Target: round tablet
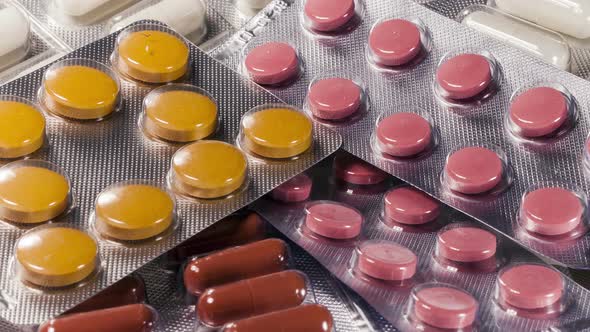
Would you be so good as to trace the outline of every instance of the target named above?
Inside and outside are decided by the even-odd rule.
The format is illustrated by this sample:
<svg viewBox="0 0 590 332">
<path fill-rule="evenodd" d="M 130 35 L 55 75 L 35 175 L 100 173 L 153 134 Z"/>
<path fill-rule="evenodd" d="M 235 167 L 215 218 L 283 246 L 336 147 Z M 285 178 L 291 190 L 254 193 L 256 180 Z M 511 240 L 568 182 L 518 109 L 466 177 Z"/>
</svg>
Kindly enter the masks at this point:
<svg viewBox="0 0 590 332">
<path fill-rule="evenodd" d="M 307 215 L 305 221 L 307 228 L 313 232 L 324 237 L 334 239 L 352 239 L 360 234 L 363 221 L 363 216 L 355 209 L 342 204 L 331 202 L 320 202 L 313 204 L 306 208 Z"/>
<path fill-rule="evenodd" d="M 302 113 L 296 110 L 288 108 L 269 108 L 256 111 L 250 112 L 242 118 L 243 147 L 260 156 L 270 158 L 288 158 L 296 156 L 304 152 L 309 149 L 312 143 L 312 123 L 310 119 Z"/>
<path fill-rule="evenodd" d="M 383 118 L 377 125 L 376 134 L 377 143 L 381 151 L 392 156 L 399 157 L 407 157 L 416 155 L 424 151 L 430 146 L 432 139 L 432 131 L 430 123 L 424 118 L 418 114 L 406 112 L 399 112 Z"/>
<path fill-rule="evenodd" d="M 95 226 L 99 233 L 110 238 L 121 240 L 141 240 L 151 238 L 160 234 L 167 230 L 172 224 L 174 212 L 174 202 L 167 192 L 160 188 L 154 186 L 142 184 L 128 184 L 124 185 L 116 185 L 100 193 L 96 200 L 95 213 Z"/>
<path fill-rule="evenodd" d="M 406 64 L 415 58 L 420 52 L 422 48 L 420 31 L 415 24 L 409 21 L 401 19 L 391 19 L 379 23 L 372 28 L 369 37 L 368 45 L 371 57 L 376 64 L 384 66 L 397 66 Z"/>
<path fill-rule="evenodd" d="M 421 225 L 436 220 L 440 214 L 440 203 L 425 193 L 412 187 L 399 187 L 391 190 L 384 196 L 384 211 L 385 217 L 401 224 L 414 225 Z"/>
<path fill-rule="evenodd" d="M 232 145 L 219 141 L 210 141 L 204 140 L 185 146 L 176 152 L 172 159 L 172 168 L 175 185 L 182 191 L 191 196 L 199 198 L 218 198 L 229 194 L 240 188 L 246 179 L 247 175 L 247 159 L 241 151 Z"/>
<path fill-rule="evenodd" d="M 312 181 L 307 175 L 302 173 L 292 178 L 286 182 L 274 189 L 271 193 L 272 198 L 276 200 L 288 203 L 293 202 L 297 202 L 304 201 L 308 199 L 311 193 L 312 185 Z"/>
<path fill-rule="evenodd" d="M 536 264 L 522 264 L 506 268 L 498 277 L 497 283 L 499 300 L 517 308 L 528 309 L 538 309 L 547 307 L 557 302 L 562 298 L 564 290 L 564 282 L 560 273 L 548 267 Z"/>
<path fill-rule="evenodd" d="M 359 110 L 361 105 L 362 93 L 361 88 L 352 80 L 341 78 L 325 78 L 317 81 L 311 85 L 307 96 L 307 100 L 311 111 L 315 117 L 327 120 L 338 120 L 343 119 L 352 115 Z"/>
<path fill-rule="evenodd" d="M 517 129 L 520 135 L 527 137 L 538 137 L 548 135 L 559 129 L 566 121 L 568 117 L 568 111 L 567 102 L 562 92 L 550 87 L 537 87 L 529 90 L 517 96 L 511 103 L 509 113 L 510 120 Z"/>
<path fill-rule="evenodd" d="M 144 125 L 147 131 L 151 134 L 169 141 L 182 142 L 194 141 L 205 138 L 213 133 L 216 129 L 218 112 L 216 103 L 209 97 L 205 95 L 194 91 L 182 90 L 171 90 L 166 86 L 161 90 L 157 89 L 153 91 L 146 97 L 144 105 Z"/>
<path fill-rule="evenodd" d="M 486 148 L 480 147 L 466 147 L 451 154 L 447 159 L 445 170 L 445 175 L 447 179 L 447 183 L 450 189 L 465 194 L 476 194 L 483 193 L 492 189 L 498 185 L 502 180 L 503 168 L 502 161 L 496 152 Z"/>
<path fill-rule="evenodd" d="M 380 183 L 387 179 L 389 175 L 376 167 L 360 159 L 347 154 L 340 154 L 334 158 L 334 174 L 339 179 L 346 182 L 357 185 L 371 185 Z"/>
<path fill-rule="evenodd" d="M 529 231 L 545 235 L 559 235 L 567 233 L 573 230 L 580 224 L 584 211 L 584 207 L 579 197 L 569 190 L 557 187 L 546 187 L 529 192 L 523 197 L 521 208 L 521 221 L 524 227 Z"/>
<path fill-rule="evenodd" d="M 32 153 L 38 150 L 43 145 L 45 133 L 45 119 L 41 113 L 33 107 L 23 102 L 4 100 L 0 100 L 0 158 L 18 158 Z"/>
<path fill-rule="evenodd" d="M 312 29 L 324 32 L 330 32 L 338 30 L 345 26 L 355 15 L 355 4 L 354 0 L 306 0 L 304 8 L 304 14 L 306 20 Z"/>
<path fill-rule="evenodd" d="M 414 313 L 417 319 L 428 325 L 438 328 L 447 329 L 461 329 L 470 326 L 474 323 L 477 314 L 478 306 L 477 300 L 471 295 L 465 291 L 451 286 L 441 285 L 429 285 L 414 292 Z"/>
<path fill-rule="evenodd" d="M 21 277 L 25 282 L 44 287 L 61 287 L 70 285 L 80 282 L 92 274 L 97 266 L 98 248 L 94 239 L 84 232 L 75 229 L 62 227 L 48 227 L 30 231 L 21 237 L 17 242 L 15 248 L 15 255 Z"/>
<path fill-rule="evenodd" d="M 187 73 L 189 65 L 189 49 L 185 42 L 178 37 L 168 32 L 153 30 L 142 30 L 128 33 L 124 32 L 121 34 L 118 42 L 117 51 L 118 56 L 117 65 L 120 71 L 133 79 L 150 83 L 164 83 L 174 81 L 180 79 Z"/>
<path fill-rule="evenodd" d="M 361 244 L 357 250 L 358 256 L 357 267 L 359 271 L 371 277 L 378 279 L 392 281 L 402 281 L 413 277 L 416 272 L 416 268 L 418 259 L 412 251 L 405 247 L 392 242 L 378 241 L 369 241 Z"/>
<path fill-rule="evenodd" d="M 63 213 L 66 209 L 68 204 L 70 188 L 68 180 L 64 175 L 46 168 L 33 166 L 28 166 L 10 167 L 11 164 L 0 170 L 0 218 L 10 221 L 20 223 L 38 223 L 47 221 L 56 217 Z"/>
<path fill-rule="evenodd" d="M 54 64 L 46 71 L 43 82 L 43 101 L 50 112 L 68 118 L 83 120 L 100 119 L 112 113 L 117 108 L 119 93 L 119 86 L 117 81 L 104 71 L 93 67 L 81 65 L 68 65 L 62 66 L 61 63 Z"/>
<path fill-rule="evenodd" d="M 436 74 L 436 80 L 438 84 L 444 91 L 449 98 L 454 99 L 467 99 L 475 96 L 481 93 L 488 87 L 492 80 L 490 64 L 487 58 L 478 54 L 461 54 L 447 60 L 438 67 Z"/>
<path fill-rule="evenodd" d="M 248 75 L 254 82 L 263 85 L 275 85 L 284 83 L 294 78 L 299 74 L 300 68 L 299 58 L 295 49 L 289 44 L 278 42 L 270 42 L 254 48 L 249 52 L 245 59 L 244 65 Z"/>
<path fill-rule="evenodd" d="M 436 253 L 441 257 L 452 261 L 461 262 L 477 262 L 485 260 L 495 256 L 497 243 L 496 236 L 490 232 L 480 228 L 468 226 L 452 226 L 452 227 L 444 229 L 437 235 Z"/>
</svg>

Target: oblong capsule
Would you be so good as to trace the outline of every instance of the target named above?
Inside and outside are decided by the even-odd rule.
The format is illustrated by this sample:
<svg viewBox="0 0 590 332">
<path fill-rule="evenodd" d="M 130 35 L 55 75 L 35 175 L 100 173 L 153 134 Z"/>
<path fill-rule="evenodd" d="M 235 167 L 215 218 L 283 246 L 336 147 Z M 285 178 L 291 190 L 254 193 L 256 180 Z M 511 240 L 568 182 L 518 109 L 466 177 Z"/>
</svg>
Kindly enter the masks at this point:
<svg viewBox="0 0 590 332">
<path fill-rule="evenodd" d="M 328 332 L 333 331 L 333 319 L 331 314 L 326 307 L 316 304 L 309 304 L 287 309 L 245 319 L 230 323 L 225 326 L 222 332 L 264 332 L 287 331 L 324 332 Z"/>
</svg>

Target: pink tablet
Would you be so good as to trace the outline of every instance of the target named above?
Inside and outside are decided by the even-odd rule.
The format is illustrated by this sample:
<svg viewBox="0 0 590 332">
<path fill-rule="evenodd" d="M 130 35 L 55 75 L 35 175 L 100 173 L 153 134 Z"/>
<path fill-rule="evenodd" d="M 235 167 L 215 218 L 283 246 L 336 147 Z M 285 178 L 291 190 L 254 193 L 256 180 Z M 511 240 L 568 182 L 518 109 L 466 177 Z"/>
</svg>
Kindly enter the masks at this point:
<svg viewBox="0 0 590 332">
<path fill-rule="evenodd" d="M 317 81 L 310 86 L 307 98 L 309 107 L 314 116 L 321 119 L 330 120 L 340 120 L 350 116 L 357 112 L 361 106 L 362 94 L 361 88 L 352 80 L 341 78 L 326 78 Z"/>
<path fill-rule="evenodd" d="M 407 112 L 401 112 L 390 115 L 384 118 L 378 123 L 376 131 L 376 137 L 378 146 L 382 152 L 395 157 L 407 157 L 416 155 L 424 151 L 430 146 L 432 139 L 432 131 L 430 123 L 424 118 L 418 114 Z"/>
<path fill-rule="evenodd" d="M 363 215 L 357 210 L 340 203 L 325 201 L 320 201 L 310 204 L 306 209 L 307 217 L 306 215 L 305 224 L 308 229 L 317 234 L 324 237 L 334 239 L 352 239 L 360 234 L 363 221 Z"/>
<path fill-rule="evenodd" d="M 272 198 L 276 200 L 288 203 L 293 202 L 297 202 L 304 201 L 309 198 L 311 192 L 312 186 L 312 181 L 307 175 L 302 173 L 289 180 L 273 190 L 271 193 Z"/>
<path fill-rule="evenodd" d="M 413 277 L 416 272 L 416 268 L 418 259 L 414 253 L 407 248 L 392 242 L 374 240 L 362 243 L 357 249 L 357 267 L 359 271 L 373 278 L 390 281 L 402 281 Z"/>
<path fill-rule="evenodd" d="M 420 31 L 415 24 L 409 21 L 401 19 L 391 19 L 379 23 L 373 27 L 370 33 L 368 44 L 371 57 L 376 64 L 384 66 L 398 66 L 406 64 L 415 58 L 420 52 L 422 48 Z"/>
<path fill-rule="evenodd" d="M 466 225 L 455 226 L 451 225 L 451 227 L 441 230 L 437 237 L 436 254 L 442 258 L 458 262 L 477 262 L 486 260 L 495 256 L 497 243 L 496 236 L 492 233 L 483 229 Z"/>
<path fill-rule="evenodd" d="M 437 328 L 446 329 L 461 329 L 473 325 L 478 311 L 478 303 L 476 299 L 467 292 L 449 285 L 439 284 L 429 284 L 419 288 L 413 292 L 414 305 L 413 312 L 416 318 L 420 321 L 426 324 Z"/>
<path fill-rule="evenodd" d="M 537 264 L 521 264 L 506 268 L 499 275 L 497 282 L 499 301 L 518 308 L 527 309 L 538 309 L 547 307 L 553 305 L 562 298 L 564 290 L 564 282 L 560 273 L 548 267 Z"/>
<path fill-rule="evenodd" d="M 330 32 L 338 30 L 344 27 L 355 15 L 355 4 L 354 0 L 306 0 L 304 8 L 304 14 L 306 20 L 312 29 L 323 32 Z"/>
<path fill-rule="evenodd" d="M 388 174 L 374 166 L 362 160 L 347 154 L 340 154 L 334 158 L 334 172 L 336 177 L 341 180 L 352 184 L 361 185 L 369 185 L 381 183 L 388 177 Z"/>
<path fill-rule="evenodd" d="M 245 68 L 250 78 L 255 82 L 262 85 L 275 85 L 285 83 L 294 78 L 299 74 L 300 68 L 299 58 L 295 49 L 288 44 L 279 42 L 270 42 L 256 47 L 250 51 L 245 60 Z"/>
<path fill-rule="evenodd" d="M 439 66 L 436 75 L 437 84 L 444 90 L 446 96 L 452 99 L 467 99 L 478 95 L 488 87 L 492 80 L 490 64 L 487 58 L 478 54 L 461 54 L 447 60 Z"/>
<path fill-rule="evenodd" d="M 503 168 L 502 161 L 496 152 L 486 148 L 480 147 L 467 147 L 452 153 L 447 159 L 445 170 L 445 175 L 447 184 L 451 190 L 466 194 L 478 194 L 486 192 L 497 186 L 502 181 Z"/>
<path fill-rule="evenodd" d="M 421 191 L 411 187 L 399 187 L 391 190 L 384 196 L 384 213 L 385 217 L 393 221 L 401 224 L 416 225 L 424 224 L 435 220 L 440 215 L 440 203 L 428 195 Z"/>
<path fill-rule="evenodd" d="M 566 121 L 568 117 L 568 111 L 567 102 L 562 92 L 550 87 L 537 87 L 529 90 L 519 95 L 512 101 L 509 112 L 510 121 L 521 136 L 528 137 L 538 137 L 551 134 L 558 130 Z"/>
<path fill-rule="evenodd" d="M 578 227 L 581 221 L 584 211 L 584 207 L 580 199 L 576 194 L 569 190 L 557 187 L 546 187 L 529 192 L 524 197 L 521 204 L 521 211 L 520 216 L 523 227 L 528 231 L 544 235 L 559 235 L 567 233 Z"/>
</svg>

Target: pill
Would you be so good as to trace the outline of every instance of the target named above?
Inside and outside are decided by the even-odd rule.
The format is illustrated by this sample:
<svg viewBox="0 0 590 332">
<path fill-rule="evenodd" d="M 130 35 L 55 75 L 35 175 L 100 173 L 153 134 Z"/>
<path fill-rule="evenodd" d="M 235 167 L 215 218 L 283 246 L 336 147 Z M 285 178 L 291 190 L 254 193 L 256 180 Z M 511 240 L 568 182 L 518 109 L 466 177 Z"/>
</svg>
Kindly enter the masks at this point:
<svg viewBox="0 0 590 332">
<path fill-rule="evenodd" d="M 165 83 L 181 79 L 187 73 L 189 65 L 189 49 L 186 42 L 171 33 L 162 31 L 146 29 L 127 33 L 125 31 L 120 34 L 118 40 L 116 64 L 120 72 L 136 80 L 149 83 Z M 155 24 L 154 28 L 159 28 Z"/>
<path fill-rule="evenodd" d="M 70 190 L 69 180 L 63 175 L 47 168 L 34 166 L 28 166 L 17 164 L 9 164 L 0 170 L 0 218 L 10 221 L 20 223 L 38 223 L 50 220 L 60 215 L 67 209 L 68 205 Z"/>
<path fill-rule="evenodd" d="M 166 191 L 158 187 L 145 184 L 116 184 L 101 192 L 96 199 L 95 210 L 95 228 L 103 236 L 118 240 L 141 240 L 152 238 L 165 232 L 172 224 L 174 217 L 174 201 Z"/>
<path fill-rule="evenodd" d="M 66 60 L 52 65 L 45 73 L 43 83 L 43 100 L 46 107 L 52 113 L 68 118 L 83 120 L 100 119 L 112 113 L 118 105 L 120 91 L 118 82 L 109 72 L 104 65 L 87 60 L 89 65 L 78 65 L 71 61 Z"/>
<path fill-rule="evenodd" d="M 486 192 L 497 186 L 502 181 L 503 165 L 502 161 L 496 152 L 486 148 L 473 146 L 460 149 L 450 155 L 447 159 L 445 170 L 445 175 L 447 184 L 451 190 L 466 194 L 478 194 Z"/>
<path fill-rule="evenodd" d="M 199 198 L 217 198 L 228 195 L 240 188 L 246 180 L 247 174 L 247 162 L 246 158 L 242 152 L 234 146 L 224 142 L 203 140 L 186 146 L 177 151 L 172 158 L 172 170 L 176 187 L 183 192 L 191 196 Z"/>
<path fill-rule="evenodd" d="M 558 130 L 568 119 L 568 109 L 567 102 L 562 92 L 550 87 L 536 87 L 526 91 L 514 98 L 510 106 L 509 113 L 509 117 L 512 124 L 520 135 L 526 137 L 538 137 L 551 134 Z"/>
<path fill-rule="evenodd" d="M 518 308 L 525 309 L 538 309 L 547 307 L 556 303 L 562 298 L 564 291 L 564 282 L 559 272 L 539 264 L 521 264 L 506 268 L 499 274 L 497 282 L 499 301 Z"/>
<path fill-rule="evenodd" d="M 447 227 L 440 231 L 437 236 L 436 254 L 445 259 L 458 262 L 479 262 L 494 257 L 496 253 L 497 242 L 496 237 L 493 233 L 477 227 L 465 225 Z"/>
<path fill-rule="evenodd" d="M 277 239 L 268 239 L 252 243 L 227 249 L 202 257 L 195 258 L 188 263 L 184 271 L 184 284 L 188 293 L 198 296 L 208 288 L 250 278 L 278 272 L 286 269 L 288 262 L 287 246 L 284 241 Z"/>
<path fill-rule="evenodd" d="M 86 15 L 99 8 L 107 4 L 113 0 L 87 0 L 83 1 L 75 0 L 55 0 L 55 6 L 63 13 L 70 16 L 82 16 Z"/>
<path fill-rule="evenodd" d="M 386 180 L 389 176 L 387 173 L 368 163 L 349 154 L 339 154 L 333 159 L 334 175 L 339 179 L 346 182 L 357 185 L 372 185 L 380 183 Z"/>
<path fill-rule="evenodd" d="M 484 7 L 483 9 L 472 12 L 463 18 L 462 23 L 479 31 L 487 34 L 497 39 L 522 50 L 538 58 L 563 70 L 568 70 L 570 67 L 570 51 L 568 46 L 562 37 L 554 33 L 539 28 L 527 23 L 514 18 L 510 17 L 503 13 L 491 8 Z"/>
<path fill-rule="evenodd" d="M 412 278 L 416 274 L 417 259 L 416 255 L 409 249 L 396 243 L 384 241 L 366 241 L 359 245 L 357 249 L 357 269 L 361 272 L 373 278 L 390 281 L 401 281 Z"/>
<path fill-rule="evenodd" d="M 24 59 L 27 55 L 29 51 L 31 34 L 30 29 L 30 23 L 24 14 L 14 6 L 7 6 L 7 7 L 0 9 L 0 28 L 3 31 L 11 31 L 0 40 L 0 69 L 3 69 L 13 65 Z"/>
<path fill-rule="evenodd" d="M 305 226 L 313 232 L 324 237 L 332 239 L 352 239 L 360 234 L 363 221 L 363 217 L 361 213 L 355 209 L 339 203 L 326 201 L 322 201 L 308 205 L 306 212 Z"/>
<path fill-rule="evenodd" d="M 18 274 L 24 282 L 43 287 L 62 287 L 75 284 L 87 278 L 94 272 L 98 265 L 98 246 L 94 239 L 84 232 L 73 228 L 57 227 L 46 227 L 33 230 L 24 234 L 15 244 L 15 255 L 18 267 Z"/>
<path fill-rule="evenodd" d="M 147 132 L 152 135 L 169 141 L 180 142 L 187 142 L 194 141 L 205 138 L 215 132 L 217 125 L 217 117 L 218 111 L 216 103 L 211 97 L 197 91 L 190 86 L 172 84 L 154 90 L 144 99 L 144 127 Z"/>
<path fill-rule="evenodd" d="M 432 139 L 432 129 L 429 121 L 417 114 L 408 112 L 400 112 L 388 116 L 381 119 L 377 125 L 376 133 L 377 145 L 382 152 L 395 157 L 408 157 L 413 156 L 425 151 L 431 145 Z"/>
<path fill-rule="evenodd" d="M 244 14 L 250 15 L 254 15 L 256 11 L 258 11 L 262 9 L 268 4 L 269 4 L 271 0 L 236 0 L 235 4 L 238 9 L 239 10 Z"/>
<path fill-rule="evenodd" d="M 324 306 L 317 304 L 308 304 L 253 317 L 244 319 L 227 324 L 222 331 L 225 332 L 265 332 L 288 331 L 323 332 L 328 332 L 333 331 L 334 324 L 332 316 L 329 310 Z"/>
<path fill-rule="evenodd" d="M 274 200 L 281 201 L 286 203 L 295 202 L 299 202 L 304 201 L 308 199 L 311 193 L 312 185 L 312 180 L 306 175 L 302 173 L 298 175 L 277 187 L 271 193 L 271 195 Z"/>
<path fill-rule="evenodd" d="M 206 325 L 213 326 L 220 326 L 229 322 L 297 306 L 303 302 L 307 292 L 305 275 L 297 271 L 284 271 L 244 280 L 208 289 L 203 294 L 199 299 L 197 306 L 197 315 L 200 321 Z"/>
<path fill-rule="evenodd" d="M 384 200 L 384 216 L 390 220 L 401 224 L 414 225 L 419 225 L 431 222 L 437 219 L 440 214 L 440 203 L 430 196 L 423 192 L 414 188 L 408 186 L 395 188 L 386 193 Z"/>
<path fill-rule="evenodd" d="M 437 284 L 430 284 L 420 288 L 412 294 L 414 305 L 413 312 L 418 320 L 426 324 L 436 328 L 447 329 L 462 329 L 471 326 L 475 321 L 478 309 L 478 301 L 470 294 L 463 290 L 449 285 Z"/>
<path fill-rule="evenodd" d="M 355 15 L 355 0 L 306 0 L 304 8 L 304 16 L 307 23 L 313 30 L 324 32 L 330 32 L 338 30 L 344 27 Z"/>
<path fill-rule="evenodd" d="M 564 188 L 554 187 L 547 187 L 534 190 L 526 194 L 523 198 L 521 205 L 521 222 L 525 229 L 532 232 L 544 235 L 558 235 L 565 234 L 575 229 L 580 225 L 584 211 L 584 207 L 579 197 L 573 192 Z"/>
<path fill-rule="evenodd" d="M 368 41 L 369 55 L 376 64 L 384 66 L 398 66 L 406 64 L 416 58 L 422 50 L 421 35 L 419 30 L 415 24 L 409 21 L 401 19 L 389 19 L 381 22 L 375 25 L 371 30 Z"/>
<path fill-rule="evenodd" d="M 315 117 L 326 120 L 341 120 L 350 116 L 360 110 L 362 99 L 362 90 L 355 82 L 349 79 L 341 78 L 326 78 L 317 81 L 310 86 L 307 97 L 307 101 L 310 109 Z"/>
<path fill-rule="evenodd" d="M 33 106 L 27 102 L 23 101 L 0 100 L 0 158 L 18 158 L 32 153 L 38 150 L 42 146 L 44 142 L 46 121 L 42 114 Z"/>
<path fill-rule="evenodd" d="M 506 0 L 495 0 L 495 6 L 499 9 L 508 13 L 533 22 L 553 30 L 581 39 L 585 39 L 590 38 L 590 29 L 588 29 L 588 23 L 590 20 L 590 3 L 585 0 L 522 0 L 518 1 Z"/>
<path fill-rule="evenodd" d="M 255 82 L 262 85 L 277 85 L 282 83 L 286 83 L 297 77 L 300 71 L 300 64 L 297 52 L 291 45 L 279 42 L 270 42 L 256 47 L 251 50 L 246 57 L 244 63 L 245 69 L 249 77 Z"/>
<path fill-rule="evenodd" d="M 143 304 L 132 304 L 123 306 L 116 307 L 82 313 L 71 314 L 50 320 L 40 326 L 38 332 L 73 332 L 80 331 L 82 326 L 84 331 L 89 332 L 102 332 L 106 331 L 113 332 L 149 332 L 153 330 L 157 315 L 154 309 L 147 305 Z"/>
<path fill-rule="evenodd" d="M 462 100 L 474 97 L 483 92 L 490 84 L 492 80 L 490 65 L 489 61 L 484 56 L 477 54 L 460 54 L 449 59 L 442 63 L 437 70 L 436 75 L 436 80 L 439 87 L 443 90 L 445 95 L 452 99 Z"/>
<path fill-rule="evenodd" d="M 242 143 L 245 148 L 253 153 L 262 157 L 277 159 L 294 157 L 300 155 L 311 147 L 313 139 L 312 135 L 313 129 L 311 120 L 301 112 L 290 108 L 267 108 L 250 112 L 243 117 L 242 122 L 242 132 L 243 136 Z"/>
</svg>

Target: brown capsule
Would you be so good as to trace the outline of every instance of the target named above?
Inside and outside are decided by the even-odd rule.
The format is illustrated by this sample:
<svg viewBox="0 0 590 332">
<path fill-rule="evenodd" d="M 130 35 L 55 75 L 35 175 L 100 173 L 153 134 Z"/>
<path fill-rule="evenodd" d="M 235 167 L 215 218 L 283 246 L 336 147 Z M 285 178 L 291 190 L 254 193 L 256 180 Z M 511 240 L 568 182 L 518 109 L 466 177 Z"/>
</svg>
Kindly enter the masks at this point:
<svg viewBox="0 0 590 332">
<path fill-rule="evenodd" d="M 222 331 L 225 332 L 269 332 L 284 331 L 325 332 L 329 332 L 333 330 L 333 319 L 331 313 L 324 306 L 316 304 L 304 305 L 296 307 L 248 318 L 227 324 Z"/>
<path fill-rule="evenodd" d="M 199 299 L 197 306 L 197 314 L 199 319 L 203 324 L 211 326 L 220 326 L 229 322 L 249 317 L 296 306 L 302 303 L 306 295 L 306 278 L 301 272 L 290 270 L 257 277 L 207 289 Z"/>
<path fill-rule="evenodd" d="M 184 271 L 184 283 L 188 293 L 198 296 L 208 288 L 240 280 L 273 273 L 287 269 L 287 246 L 284 241 L 277 239 L 268 239 L 241 246 L 231 248 L 203 257 L 193 259 L 186 267 Z"/>
</svg>

